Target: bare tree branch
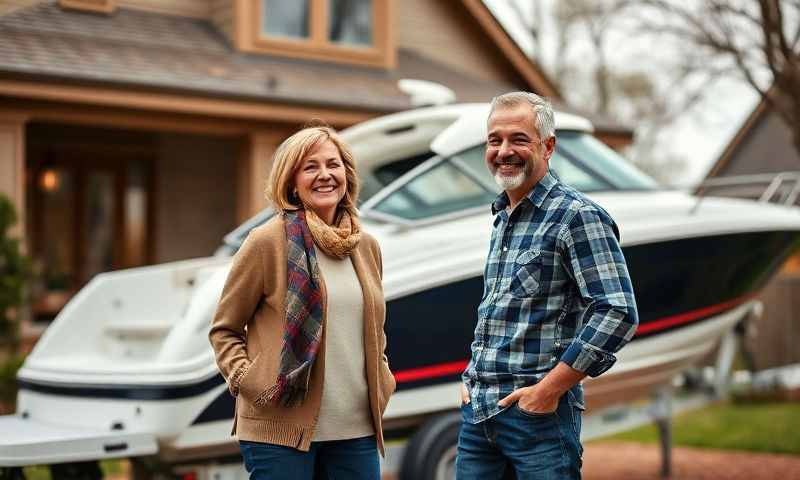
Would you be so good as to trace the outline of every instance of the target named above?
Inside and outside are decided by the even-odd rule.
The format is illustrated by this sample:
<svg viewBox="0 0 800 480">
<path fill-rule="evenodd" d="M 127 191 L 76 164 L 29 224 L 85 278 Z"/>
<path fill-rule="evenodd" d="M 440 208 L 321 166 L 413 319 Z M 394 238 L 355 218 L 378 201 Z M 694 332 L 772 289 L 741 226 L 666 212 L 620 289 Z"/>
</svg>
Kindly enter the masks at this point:
<svg viewBox="0 0 800 480">
<path fill-rule="evenodd" d="M 531 57 L 541 64 L 542 62 L 540 48 L 542 27 L 541 2 L 533 2 L 534 14 L 532 19 L 528 20 L 526 15 L 522 8 L 521 4 L 515 0 L 509 0 L 507 3 L 520 21 L 526 27 L 532 42 L 532 46 Z"/>
</svg>

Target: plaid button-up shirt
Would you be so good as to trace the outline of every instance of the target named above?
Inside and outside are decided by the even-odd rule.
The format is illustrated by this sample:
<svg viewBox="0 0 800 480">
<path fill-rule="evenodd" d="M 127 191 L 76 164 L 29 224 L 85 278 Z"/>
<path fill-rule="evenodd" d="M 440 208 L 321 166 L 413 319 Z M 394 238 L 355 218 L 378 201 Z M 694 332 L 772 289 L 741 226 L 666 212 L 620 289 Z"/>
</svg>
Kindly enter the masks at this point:
<svg viewBox="0 0 800 480">
<path fill-rule="evenodd" d="M 471 359 L 463 375 L 471 400 L 467 421 L 477 423 L 502 411 L 498 401 L 516 389 L 536 383 L 561 361 L 590 376 L 597 376 L 611 367 L 616 360 L 615 354 L 634 334 L 638 321 L 632 285 L 618 240 L 617 225 L 604 210 L 577 191 L 561 183 L 549 171 L 512 212 L 508 212 L 509 199 L 503 192 L 491 207 L 496 215 L 484 277 L 484 292 L 479 308 Z"/>
</svg>

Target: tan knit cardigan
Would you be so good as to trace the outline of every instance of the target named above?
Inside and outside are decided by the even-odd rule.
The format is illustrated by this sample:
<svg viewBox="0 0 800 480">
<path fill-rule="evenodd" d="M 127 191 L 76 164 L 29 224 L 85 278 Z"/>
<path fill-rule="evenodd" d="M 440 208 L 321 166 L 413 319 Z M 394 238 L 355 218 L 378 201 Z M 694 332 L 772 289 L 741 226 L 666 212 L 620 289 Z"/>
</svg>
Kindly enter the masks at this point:
<svg viewBox="0 0 800 480">
<path fill-rule="evenodd" d="M 278 215 L 265 224 L 252 230 L 235 256 L 219 302 L 209 335 L 216 357 L 217 365 L 228 383 L 229 390 L 236 398 L 236 410 L 232 434 L 238 434 L 239 439 L 281 445 L 308 451 L 319 416 L 325 367 L 325 318 L 324 313 L 322 345 L 312 369 L 309 392 L 302 406 L 290 408 L 272 405 L 256 406 L 256 400 L 276 380 L 286 318 L 285 296 L 287 288 L 287 244 L 283 216 Z M 363 292 L 364 314 L 364 350 L 370 408 L 379 450 L 383 455 L 382 415 L 396 384 L 384 354 L 386 339 L 384 332 L 385 306 L 382 288 L 382 261 L 379 246 L 374 238 L 362 231 L 362 239 L 351 254 L 352 262 Z M 327 311 L 326 288 L 322 281 L 323 312 Z"/>
</svg>

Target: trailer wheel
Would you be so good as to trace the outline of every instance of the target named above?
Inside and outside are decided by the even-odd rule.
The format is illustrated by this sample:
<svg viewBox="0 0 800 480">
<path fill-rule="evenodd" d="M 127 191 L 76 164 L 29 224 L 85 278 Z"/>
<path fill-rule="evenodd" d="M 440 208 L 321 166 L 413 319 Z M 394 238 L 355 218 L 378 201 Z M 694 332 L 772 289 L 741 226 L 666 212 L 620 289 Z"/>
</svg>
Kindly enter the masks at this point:
<svg viewBox="0 0 800 480">
<path fill-rule="evenodd" d="M 429 420 L 412 435 L 407 444 L 400 470 L 400 480 L 450 480 L 455 478 L 455 464 L 458 440 L 462 419 L 460 412 L 453 412 L 436 416 Z"/>
<path fill-rule="evenodd" d="M 26 478 L 22 467 L 5 467 L 0 469 L 0 480 L 25 480 Z"/>
<path fill-rule="evenodd" d="M 50 465 L 51 477 L 55 480 L 102 480 L 103 474 L 98 461 L 87 461 L 83 462 L 76 462 Z"/>
</svg>

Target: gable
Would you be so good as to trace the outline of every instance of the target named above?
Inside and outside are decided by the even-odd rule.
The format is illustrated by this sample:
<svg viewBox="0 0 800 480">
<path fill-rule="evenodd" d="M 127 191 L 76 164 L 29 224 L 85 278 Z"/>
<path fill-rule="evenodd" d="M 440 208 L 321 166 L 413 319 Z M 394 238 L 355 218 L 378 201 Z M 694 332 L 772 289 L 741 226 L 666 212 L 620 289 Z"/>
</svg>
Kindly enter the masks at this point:
<svg viewBox="0 0 800 480">
<path fill-rule="evenodd" d="M 709 178 L 714 177 L 771 173 L 800 170 L 800 156 L 793 146 L 792 133 L 777 113 L 772 110 L 762 101 L 756 108 L 724 151 L 708 175 Z"/>
<path fill-rule="evenodd" d="M 404 0 L 397 3 L 397 44 L 399 48 L 408 50 L 481 80 L 511 85 L 519 89 L 532 90 L 543 95 L 559 97 L 557 92 L 527 58 L 517 58 L 517 65 L 512 61 L 512 57 L 525 56 L 518 48 L 482 3 L 465 0 Z"/>
</svg>

